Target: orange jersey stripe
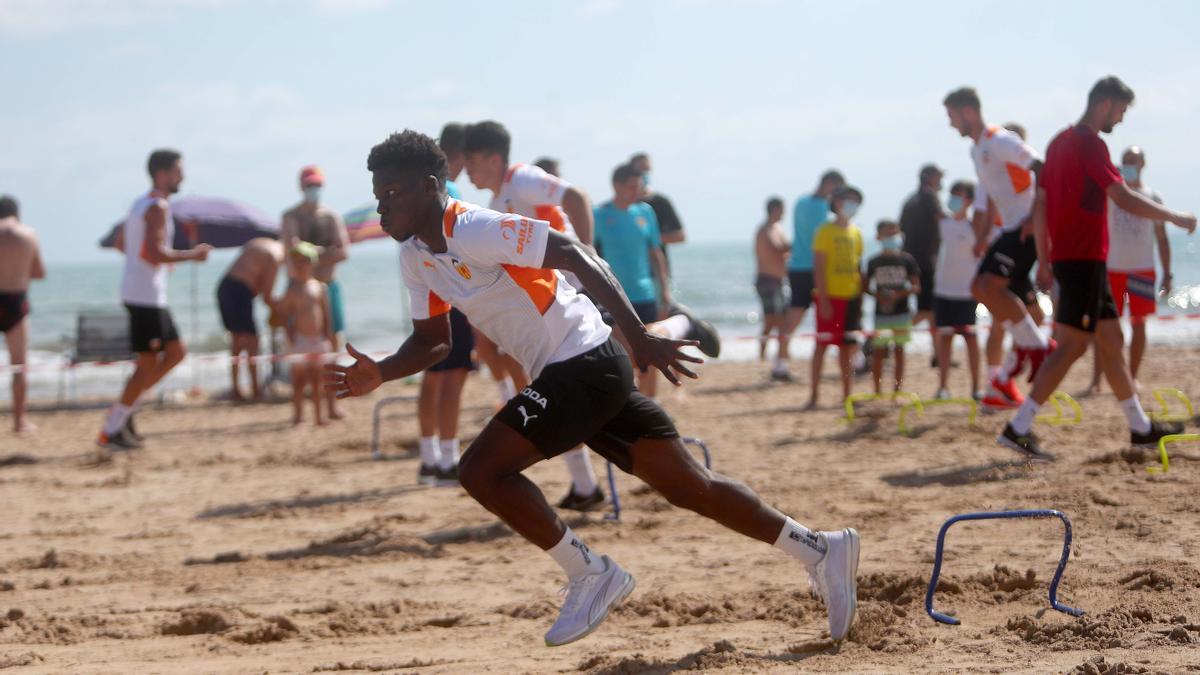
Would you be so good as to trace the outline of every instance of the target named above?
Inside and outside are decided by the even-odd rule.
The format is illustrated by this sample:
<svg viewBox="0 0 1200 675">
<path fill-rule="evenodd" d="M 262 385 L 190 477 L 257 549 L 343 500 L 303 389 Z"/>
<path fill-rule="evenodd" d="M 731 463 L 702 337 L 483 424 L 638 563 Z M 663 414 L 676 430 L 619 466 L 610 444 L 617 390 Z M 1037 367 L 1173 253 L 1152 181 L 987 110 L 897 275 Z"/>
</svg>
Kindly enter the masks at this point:
<svg viewBox="0 0 1200 675">
<path fill-rule="evenodd" d="M 431 318 L 442 315 L 450 311 L 451 306 L 433 291 L 429 291 L 428 298 L 429 314 Z"/>
<path fill-rule="evenodd" d="M 565 215 L 559 206 L 548 204 L 535 205 L 535 218 L 549 223 L 552 229 L 560 233 L 565 232 Z"/>
<path fill-rule="evenodd" d="M 1032 176 L 1029 170 L 1007 162 L 1005 166 L 1014 190 L 1018 195 L 1028 189 L 1032 184 Z"/>
<path fill-rule="evenodd" d="M 444 235 L 452 238 L 457 216 L 468 210 L 460 201 L 451 199 L 449 200 L 443 216 L 443 223 Z"/>
<path fill-rule="evenodd" d="M 540 313 L 544 315 L 555 300 L 557 287 L 557 278 L 553 270 L 531 268 L 505 264 L 501 265 L 517 285 L 524 290 Z"/>
</svg>

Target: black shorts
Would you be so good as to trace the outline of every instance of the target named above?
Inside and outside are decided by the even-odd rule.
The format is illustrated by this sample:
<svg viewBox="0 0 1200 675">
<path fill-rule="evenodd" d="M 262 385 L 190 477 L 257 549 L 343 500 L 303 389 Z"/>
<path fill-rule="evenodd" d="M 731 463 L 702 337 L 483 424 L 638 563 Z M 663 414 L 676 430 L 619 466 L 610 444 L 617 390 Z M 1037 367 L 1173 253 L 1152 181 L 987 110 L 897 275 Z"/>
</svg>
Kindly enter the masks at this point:
<svg viewBox="0 0 1200 675">
<path fill-rule="evenodd" d="M 790 307 L 808 309 L 813 303 L 814 280 L 812 270 L 790 270 L 788 274 L 790 293 Z"/>
<path fill-rule="evenodd" d="M 0 293 L 0 333 L 7 333 L 19 324 L 29 312 L 29 305 L 26 292 L 8 292 Z"/>
<path fill-rule="evenodd" d="M 953 328 L 956 334 L 973 334 L 977 318 L 976 314 L 978 302 L 973 299 L 958 299 L 939 297 L 935 297 L 933 307 L 935 326 L 939 328 Z"/>
<path fill-rule="evenodd" d="M 764 316 L 777 316 L 786 313 L 787 303 L 784 295 L 782 279 L 764 275 L 758 275 L 755 282 L 755 288 L 761 302 Z"/>
<path fill-rule="evenodd" d="M 658 321 L 658 306 L 656 302 L 652 301 L 646 302 L 630 302 L 635 313 L 643 324 L 649 324 Z"/>
<path fill-rule="evenodd" d="M 992 274 L 1009 280 L 1009 290 L 1027 305 L 1036 303 L 1036 292 L 1030 280 L 1030 273 L 1037 260 L 1036 244 L 1033 235 L 1022 241 L 1019 229 L 1002 233 L 989 247 L 978 268 L 978 274 Z"/>
<path fill-rule="evenodd" d="M 1090 333 L 1094 332 L 1099 321 L 1118 318 L 1115 302 L 1110 290 L 1106 263 L 1102 261 L 1083 260 L 1079 261 L 1062 261 L 1053 263 L 1052 270 L 1058 289 L 1058 298 L 1055 304 L 1054 322 Z"/>
<path fill-rule="evenodd" d="M 254 299 L 255 293 L 242 281 L 225 275 L 219 283 L 216 293 L 219 311 L 225 328 L 232 333 L 257 335 L 257 327 L 254 316 Z"/>
<path fill-rule="evenodd" d="M 164 308 L 125 304 L 130 320 L 130 337 L 131 351 L 138 353 L 151 353 L 160 351 L 170 342 L 179 340 L 179 334 L 168 309 Z"/>
<path fill-rule="evenodd" d="M 495 418 L 524 436 L 548 459 L 585 444 L 626 472 L 632 472 L 633 464 L 630 447 L 641 438 L 664 439 L 678 438 L 679 434 L 670 418 L 658 404 L 635 389 L 632 362 L 619 344 L 610 338 L 606 343 L 576 357 L 546 366 L 536 379 L 498 412 Z"/>
<path fill-rule="evenodd" d="M 934 266 L 918 263 L 920 288 L 917 297 L 917 312 L 930 311 L 934 310 L 934 300 L 935 270 Z"/>
<path fill-rule="evenodd" d="M 452 347 L 450 352 L 443 360 L 427 369 L 430 372 L 440 372 L 461 369 L 474 370 L 475 366 L 471 358 L 471 354 L 474 348 L 474 339 L 473 330 L 465 315 L 455 308 L 450 308 L 449 317 Z"/>
</svg>

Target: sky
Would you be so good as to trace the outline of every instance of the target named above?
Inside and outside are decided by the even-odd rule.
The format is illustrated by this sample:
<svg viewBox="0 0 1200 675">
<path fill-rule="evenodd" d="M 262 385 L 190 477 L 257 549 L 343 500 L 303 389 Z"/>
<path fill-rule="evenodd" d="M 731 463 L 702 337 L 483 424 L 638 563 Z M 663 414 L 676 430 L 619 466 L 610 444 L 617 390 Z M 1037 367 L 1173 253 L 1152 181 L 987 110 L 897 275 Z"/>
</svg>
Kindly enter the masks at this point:
<svg viewBox="0 0 1200 675">
<path fill-rule="evenodd" d="M 445 121 L 500 120 L 513 134 L 513 162 L 549 155 L 560 159 L 564 176 L 599 203 L 611 197 L 610 173 L 637 150 L 652 155 L 654 187 L 673 199 L 691 240 L 748 242 L 770 196 L 781 195 L 789 204 L 812 189 L 820 172 L 835 166 L 865 193 L 860 224 L 896 217 L 922 163 L 934 161 L 947 169 L 947 181 L 972 176 L 968 141 L 949 128 L 941 101 L 948 91 L 966 83 L 979 89 L 987 121 L 1023 123 L 1035 148 L 1043 150 L 1054 133 L 1079 118 L 1089 87 L 1102 76 L 1116 73 L 1138 93 L 1135 105 L 1107 142 L 1115 157 L 1130 143 L 1146 148 L 1146 178 L 1175 208 L 1200 209 L 1200 136 L 1194 128 L 1200 112 L 1200 2 L 935 1 L 606 0 L 414 2 L 407 0 L 0 0 L 0 79 L 6 91 L 0 109 L 0 190 L 20 199 L 23 219 L 38 229 L 50 263 L 114 259 L 95 243 L 148 187 L 145 159 L 155 146 L 181 149 L 187 177 L 181 193 L 230 197 L 276 214 L 298 201 L 299 167 L 317 163 L 327 172 L 326 204 L 345 212 L 371 200 L 366 153 L 393 131 L 410 128 L 436 135 Z M 467 199 L 486 203 L 487 197 L 467 186 Z"/>
</svg>

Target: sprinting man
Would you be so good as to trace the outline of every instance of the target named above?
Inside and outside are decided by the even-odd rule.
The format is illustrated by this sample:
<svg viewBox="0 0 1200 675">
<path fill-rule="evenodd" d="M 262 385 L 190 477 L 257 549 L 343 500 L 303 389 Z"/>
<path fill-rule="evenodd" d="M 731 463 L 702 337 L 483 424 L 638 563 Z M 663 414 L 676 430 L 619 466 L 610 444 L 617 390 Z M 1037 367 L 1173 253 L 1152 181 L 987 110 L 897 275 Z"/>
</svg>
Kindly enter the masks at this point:
<svg viewBox="0 0 1200 675">
<path fill-rule="evenodd" d="M 1106 263 L 1110 245 L 1105 196 L 1128 213 L 1148 219 L 1173 222 L 1191 233 L 1196 227 L 1196 215 L 1170 210 L 1128 186 L 1111 161 L 1107 146 L 1098 133 L 1111 133 L 1135 98 L 1132 90 L 1118 78 L 1110 76 L 1098 81 L 1089 92 L 1086 110 L 1079 122 L 1058 133 L 1047 149 L 1045 166 L 1039 175 L 1034 216 L 1039 267 L 1038 282 L 1044 289 L 1057 281 L 1059 293 L 1054 315 L 1057 346 L 1039 369 L 1028 396 L 997 441 L 1032 458 L 1047 457 L 1031 429 L 1038 410 L 1094 340 L 1111 387 L 1128 422 L 1133 446 L 1153 447 L 1162 436 L 1180 431 L 1178 426 L 1151 421 L 1142 408 L 1123 354 L 1123 337 L 1109 283 Z"/>
<path fill-rule="evenodd" d="M 989 363 L 990 389 L 983 402 L 990 408 L 1010 408 L 1020 405 L 1024 399 L 1014 381 L 1014 376 L 1029 362 L 1031 376 L 1035 375 L 1046 355 L 1053 347 L 1027 308 L 1037 304 L 1036 292 L 1029 278 L 1037 253 L 1032 234 L 1032 211 L 1035 175 L 1042 167 L 1041 158 L 1018 135 L 1004 128 L 986 125 L 982 117 L 980 98 L 973 88 L 964 87 L 949 93 L 943 102 L 952 127 L 963 136 L 974 140 L 971 153 L 978 179 L 978 191 L 993 203 L 1001 223 L 1001 234 L 988 246 L 992 228 L 987 218 L 977 219 L 976 250 L 985 250 L 972 289 L 974 296 L 989 309 L 994 324 L 1006 325 L 1015 346 L 1007 364 Z M 984 206 L 988 203 L 981 195 L 979 203 Z"/>
<path fill-rule="evenodd" d="M 12 374 L 13 431 L 19 435 L 31 433 L 37 428 L 26 416 L 27 378 L 23 368 L 27 361 L 30 307 L 27 295 L 30 280 L 45 279 L 45 269 L 41 259 L 39 243 L 34 229 L 20 221 L 18 200 L 9 195 L 0 195 L 0 332 L 4 335 L 11 365 L 18 367 Z"/>
<path fill-rule="evenodd" d="M 639 200 L 642 188 L 642 174 L 630 164 L 622 164 L 612 173 L 613 199 L 596 207 L 594 212 L 596 252 L 608 263 L 640 321 L 646 325 L 656 322 L 672 304 L 667 275 L 665 258 L 662 251 L 657 221 L 652 208 Z M 657 371 L 648 369 L 637 374 L 638 389 L 645 395 L 653 399 L 657 393 Z M 614 331 L 615 336 L 625 345 L 625 338 L 618 327 Z"/>
<path fill-rule="evenodd" d="M 881 394 L 884 361 L 890 351 L 893 358 L 893 392 L 901 392 L 905 370 L 905 345 L 910 342 L 914 319 L 910 299 L 914 296 L 920 297 L 922 293 L 922 270 L 914 257 L 903 249 L 905 236 L 896 221 L 882 220 L 877 224 L 877 238 L 883 251 L 867 261 L 864 291 L 875 297 L 874 324 L 875 334 L 872 338 L 872 371 L 875 394 Z"/>
<path fill-rule="evenodd" d="M 967 349 L 972 395 L 976 400 L 981 400 L 984 394 L 980 389 L 980 351 L 975 329 L 977 304 L 971 292 L 971 284 L 977 270 L 977 259 L 974 253 L 976 240 L 974 226 L 970 215 L 975 195 L 973 182 L 957 181 L 951 186 L 947 207 L 949 213 L 939 221 L 940 245 L 934 284 L 934 320 L 937 330 L 935 342 L 939 372 L 939 384 L 934 399 L 943 400 L 951 397 L 948 384 L 954 334 L 962 336 Z"/>
<path fill-rule="evenodd" d="M 783 357 L 785 350 L 784 340 L 787 305 L 784 288 L 791 245 L 780 223 L 784 210 L 783 200 L 778 197 L 772 197 L 767 200 L 765 222 L 756 230 L 754 247 L 756 263 L 755 289 L 761 303 L 763 315 L 763 327 L 759 345 L 759 360 L 765 360 L 768 343 L 772 334 L 776 335 L 777 347 L 775 360 L 771 372 L 771 378 L 786 381 L 791 377 Z"/>
<path fill-rule="evenodd" d="M 117 238 L 116 247 L 125 254 L 120 295 L 129 315 L 131 348 L 136 355 L 135 370 L 125 385 L 120 397 L 109 410 L 97 440 L 99 446 L 112 450 L 128 450 L 141 447 L 142 441 L 131 421 L 143 393 L 147 392 L 184 359 L 186 351 L 167 304 L 167 278 L 170 265 L 186 261 L 204 262 L 212 249 L 207 243 L 185 250 L 172 249 L 175 225 L 170 213 L 169 196 L 178 192 L 184 177 L 180 152 L 160 148 L 151 153 L 147 167 L 153 188 L 134 202 Z"/>
<path fill-rule="evenodd" d="M 314 271 L 320 260 L 320 253 L 317 247 L 307 242 L 300 241 L 291 248 L 287 258 L 290 283 L 282 298 L 274 303 L 274 309 L 286 323 L 289 344 L 290 370 L 293 388 L 293 425 L 302 424 L 304 400 L 307 394 L 313 405 L 315 425 L 322 426 L 326 423 L 322 416 L 322 390 L 321 367 L 324 357 L 334 349 L 335 336 L 327 285 L 314 278 Z"/>
<path fill-rule="evenodd" d="M 775 367 L 772 372 L 772 379 L 789 382 L 792 378 L 788 369 L 791 335 L 802 322 L 807 311 L 812 305 L 814 297 L 813 256 L 813 240 L 817 229 L 830 220 L 830 201 L 834 192 L 846 184 L 841 173 L 835 170 L 828 170 L 820 177 L 816 190 L 811 194 L 800 198 L 793 207 L 793 232 L 791 253 L 788 266 L 790 297 L 789 309 L 783 334 L 780 338 L 782 367 Z"/>
<path fill-rule="evenodd" d="M 852 220 L 863 200 L 862 191 L 850 186 L 845 186 L 834 192 L 831 203 L 834 219 L 819 227 L 813 238 L 813 261 L 814 297 L 817 307 L 816 329 L 817 335 L 811 366 L 810 398 L 805 410 L 815 410 L 818 403 L 819 386 L 825 351 L 831 345 L 837 345 L 843 400 L 850 396 L 853 376 L 852 358 L 858 343 L 857 333 L 861 330 L 861 303 L 862 287 L 861 260 L 863 249 L 861 232 Z"/>
<path fill-rule="evenodd" d="M 633 388 L 633 366 L 658 369 L 673 383 L 692 374 L 685 362 L 697 360 L 679 351 L 688 342 L 660 337 L 645 329 L 605 263 L 577 241 L 553 229 L 547 222 L 480 208 L 447 198 L 445 191 L 446 161 L 431 138 L 406 130 L 375 146 L 367 159 L 384 231 L 403 244 L 405 278 L 414 311 L 414 330 L 395 354 L 377 362 L 347 345 L 355 361 L 351 366 L 329 365 L 328 387 L 340 397 L 364 395 L 385 383 L 414 373 L 443 357 L 451 349 L 446 310 L 457 304 L 474 323 L 522 362 L 535 380 L 486 425 L 463 456 L 459 474 L 463 486 L 473 498 L 557 562 L 569 579 L 561 613 L 544 638 L 549 647 L 585 638 L 634 588 L 634 578 L 613 560 L 590 549 L 549 507 L 539 489 L 521 473 L 532 465 L 584 443 L 663 494 L 674 505 L 694 511 L 747 536 L 780 548 L 808 567 L 827 606 L 831 639 L 843 640 L 854 619 L 859 538 L 854 529 L 814 533 L 768 505 L 744 485 L 706 469 L 687 451 L 669 417 L 657 404 Z M 570 270 L 611 313 L 633 348 L 632 360 L 613 339 L 593 303 L 574 289 L 556 269 Z M 469 279 L 457 271 L 461 265 L 471 270 Z"/>
<path fill-rule="evenodd" d="M 1164 222 L 1141 217 L 1126 211 L 1110 200 L 1108 217 L 1110 244 L 1107 263 L 1110 288 L 1113 295 L 1118 316 L 1123 315 L 1126 305 L 1129 309 L 1131 332 L 1129 362 L 1131 374 L 1136 385 L 1139 370 L 1146 348 L 1146 318 L 1155 314 L 1157 307 L 1154 253 L 1157 244 L 1158 257 L 1163 273 L 1163 280 L 1159 290 L 1165 295 L 1170 294 L 1172 281 L 1170 245 Z M 1145 168 L 1145 155 L 1141 147 L 1133 146 L 1123 152 L 1120 172 L 1128 187 L 1159 204 L 1163 203 L 1162 196 L 1142 181 L 1142 174 Z M 1100 390 L 1100 377 L 1103 370 L 1097 349 L 1092 380 L 1089 390 L 1096 393 Z"/>
<path fill-rule="evenodd" d="M 262 400 L 263 394 L 258 376 L 256 359 L 259 349 L 258 327 L 254 315 L 254 299 L 260 296 L 268 300 L 272 295 L 279 268 L 285 257 L 283 244 L 271 238 L 257 237 L 246 243 L 217 286 L 216 297 L 223 325 L 231 335 L 231 398 L 235 401 L 245 400 L 240 388 L 239 379 L 242 356 L 245 355 L 251 390 L 250 396 L 255 400 Z"/>
</svg>

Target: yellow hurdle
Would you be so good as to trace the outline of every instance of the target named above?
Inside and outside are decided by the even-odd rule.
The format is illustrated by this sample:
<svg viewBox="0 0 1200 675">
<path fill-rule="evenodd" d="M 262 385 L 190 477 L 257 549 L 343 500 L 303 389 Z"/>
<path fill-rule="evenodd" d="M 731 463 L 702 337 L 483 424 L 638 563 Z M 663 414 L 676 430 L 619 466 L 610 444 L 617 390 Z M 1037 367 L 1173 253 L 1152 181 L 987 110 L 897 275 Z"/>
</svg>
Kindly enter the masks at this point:
<svg viewBox="0 0 1200 675">
<path fill-rule="evenodd" d="M 1078 403 L 1068 394 L 1062 390 L 1054 392 L 1048 402 L 1054 406 L 1055 415 L 1040 415 L 1036 418 L 1036 422 L 1057 426 L 1079 424 L 1082 420 L 1082 410 Z M 1067 417 L 1064 404 L 1071 409 L 1072 415 Z"/>
<path fill-rule="evenodd" d="M 924 407 L 938 405 L 956 404 L 968 406 L 968 425 L 974 427 L 978 412 L 978 403 L 972 398 L 952 398 L 950 399 L 937 399 L 913 401 L 905 405 L 901 410 L 898 421 L 899 433 L 906 435 L 911 434 L 913 430 L 906 422 L 908 413 L 913 410 L 917 411 L 919 417 L 923 417 Z"/>
<path fill-rule="evenodd" d="M 1195 415 L 1191 401 L 1183 391 L 1173 388 L 1159 388 L 1154 391 L 1154 396 L 1162 410 L 1150 413 L 1152 419 L 1165 422 L 1186 422 L 1192 419 Z M 1173 397 L 1187 410 L 1186 415 L 1172 414 L 1167 398 L 1167 394 Z"/>
<path fill-rule="evenodd" d="M 1178 434 L 1168 435 L 1161 438 L 1159 444 L 1159 452 L 1160 466 L 1150 466 L 1145 468 L 1150 474 L 1165 473 L 1169 471 L 1169 458 L 1166 449 L 1166 445 L 1170 443 L 1186 441 L 1200 441 L 1200 434 L 1192 433 L 1188 434 Z"/>
<path fill-rule="evenodd" d="M 844 423 L 852 423 L 856 420 L 855 413 L 855 404 L 862 401 L 877 400 L 895 400 L 899 398 L 905 398 L 909 400 L 909 405 L 915 404 L 923 412 L 920 396 L 914 392 L 902 391 L 891 394 L 859 393 L 849 395 L 845 401 L 845 416 L 841 418 Z"/>
</svg>

